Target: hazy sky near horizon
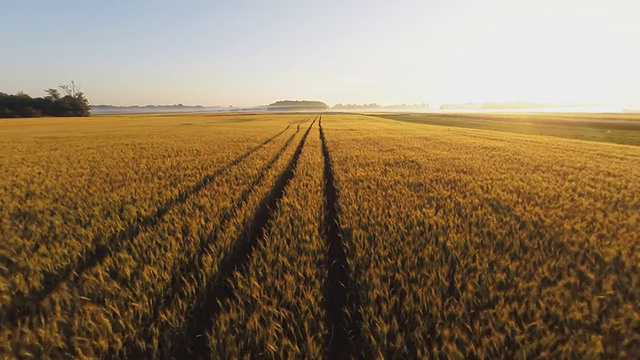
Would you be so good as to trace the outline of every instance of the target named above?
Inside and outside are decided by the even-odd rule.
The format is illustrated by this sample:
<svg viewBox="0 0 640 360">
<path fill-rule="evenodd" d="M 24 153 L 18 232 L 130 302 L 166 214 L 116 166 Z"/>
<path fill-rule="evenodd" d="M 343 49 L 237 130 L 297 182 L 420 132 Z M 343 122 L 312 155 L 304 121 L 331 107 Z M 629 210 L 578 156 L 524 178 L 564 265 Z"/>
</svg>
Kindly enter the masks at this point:
<svg viewBox="0 0 640 360">
<path fill-rule="evenodd" d="M 568 103 L 640 104 L 640 2 L 621 0 L 531 0 L 319 1 L 129 1 L 33 0 L 4 2 L 0 11 L 0 92 L 11 93 L 23 91 L 33 96 L 43 96 L 44 89 L 75 80 L 93 104 L 133 105 L 182 103 L 186 104 L 250 106 L 286 99 L 322 100 L 328 103 L 429 104 L 494 101 L 533 101 Z"/>
</svg>

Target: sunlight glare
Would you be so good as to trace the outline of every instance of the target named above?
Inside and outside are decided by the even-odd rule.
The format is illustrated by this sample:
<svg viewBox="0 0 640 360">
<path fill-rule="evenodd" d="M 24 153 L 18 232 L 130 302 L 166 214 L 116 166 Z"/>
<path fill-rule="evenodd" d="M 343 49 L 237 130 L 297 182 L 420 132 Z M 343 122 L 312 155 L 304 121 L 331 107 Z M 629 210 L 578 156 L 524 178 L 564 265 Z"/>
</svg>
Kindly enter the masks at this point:
<svg viewBox="0 0 640 360">
<path fill-rule="evenodd" d="M 636 61 L 640 55 L 639 45 L 633 42 L 633 34 L 617 23 L 616 14 L 570 2 L 559 2 L 549 6 L 520 7 L 513 5 L 509 11 L 497 14 L 482 26 L 468 29 L 469 39 L 460 47 L 449 68 L 450 89 L 461 98 L 476 101 L 514 101 L 527 100 L 567 104 L 578 102 L 608 100 L 623 100 L 639 89 L 637 84 L 628 80 L 640 77 Z"/>
</svg>

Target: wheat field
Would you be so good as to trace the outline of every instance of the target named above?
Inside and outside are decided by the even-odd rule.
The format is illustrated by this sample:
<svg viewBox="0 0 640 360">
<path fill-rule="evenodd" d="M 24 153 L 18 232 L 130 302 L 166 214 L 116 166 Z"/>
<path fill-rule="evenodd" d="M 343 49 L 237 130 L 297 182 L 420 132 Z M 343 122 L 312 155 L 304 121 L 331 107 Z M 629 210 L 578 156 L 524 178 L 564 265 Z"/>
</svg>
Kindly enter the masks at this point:
<svg viewBox="0 0 640 360">
<path fill-rule="evenodd" d="M 0 120 L 0 354 L 2 358 L 453 358 L 634 358 L 640 349 L 640 146 L 399 121 L 375 115 L 329 114 L 249 114 L 115 115 L 76 119 Z"/>
</svg>

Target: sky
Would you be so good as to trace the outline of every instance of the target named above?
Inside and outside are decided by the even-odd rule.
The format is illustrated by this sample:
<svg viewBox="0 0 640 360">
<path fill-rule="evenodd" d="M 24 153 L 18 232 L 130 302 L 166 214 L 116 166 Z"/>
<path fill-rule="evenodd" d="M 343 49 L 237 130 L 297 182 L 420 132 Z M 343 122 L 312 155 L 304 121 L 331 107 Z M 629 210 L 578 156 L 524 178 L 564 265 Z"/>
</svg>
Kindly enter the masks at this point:
<svg viewBox="0 0 640 360">
<path fill-rule="evenodd" d="M 321 100 L 327 103 L 431 104 L 496 101 L 524 101 L 621 105 L 640 105 L 640 2 L 623 0 L 511 0 L 335 1 L 276 0 L 264 1 L 138 1 L 31 0 L 27 1 L 4 1 L 0 9 L 0 92 L 11 93 L 22 91 L 33 96 L 44 96 L 44 89 L 75 81 L 92 104 L 132 105 L 167 104 L 255 106 L 285 99 Z"/>
</svg>

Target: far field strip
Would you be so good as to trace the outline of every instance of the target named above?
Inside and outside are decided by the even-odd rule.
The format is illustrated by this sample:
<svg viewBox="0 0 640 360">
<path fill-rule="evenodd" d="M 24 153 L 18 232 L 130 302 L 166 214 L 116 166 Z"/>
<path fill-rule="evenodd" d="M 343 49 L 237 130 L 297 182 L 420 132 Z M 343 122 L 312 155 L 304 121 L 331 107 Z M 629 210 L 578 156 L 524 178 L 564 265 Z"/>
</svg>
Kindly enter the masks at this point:
<svg viewBox="0 0 640 360">
<path fill-rule="evenodd" d="M 392 120 L 431 125 L 477 129 L 532 135 L 541 135 L 574 139 L 630 145 L 640 145 L 640 114 L 603 114 L 559 113 L 555 114 L 545 113 L 512 113 L 508 114 L 494 113 L 404 113 L 372 114 L 369 115 Z"/>
</svg>

